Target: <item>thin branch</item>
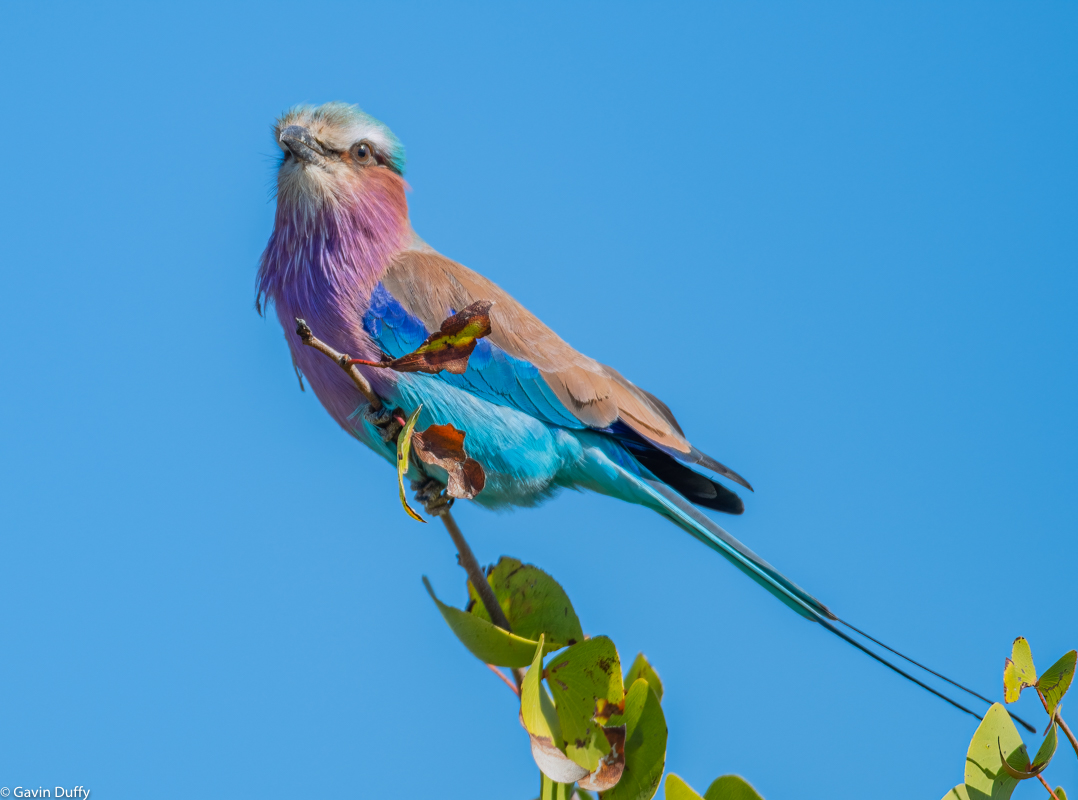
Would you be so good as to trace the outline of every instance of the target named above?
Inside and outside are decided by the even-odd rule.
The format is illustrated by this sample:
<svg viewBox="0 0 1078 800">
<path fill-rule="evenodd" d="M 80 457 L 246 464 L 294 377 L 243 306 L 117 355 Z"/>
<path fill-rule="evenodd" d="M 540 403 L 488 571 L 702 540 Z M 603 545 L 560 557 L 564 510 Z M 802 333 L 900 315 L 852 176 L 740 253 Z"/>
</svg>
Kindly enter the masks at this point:
<svg viewBox="0 0 1078 800">
<path fill-rule="evenodd" d="M 445 526 L 458 550 L 458 561 L 467 573 L 469 581 L 476 590 L 492 622 L 507 631 L 512 632 L 511 627 L 483 571 L 446 505 L 436 511 L 427 506 L 428 512 L 440 516 Z M 518 697 L 525 673 L 525 669 L 513 669 L 512 673 L 516 682 L 516 690 Z"/>
<path fill-rule="evenodd" d="M 520 690 L 513 682 L 509 680 L 499 668 L 492 664 L 487 663 L 486 666 L 498 676 L 514 693 L 518 698 L 520 695 Z"/>
<path fill-rule="evenodd" d="M 466 572 L 469 580 L 477 592 L 493 624 L 511 633 L 511 627 L 470 547 L 452 516 L 447 503 L 435 513 L 440 516 L 458 551 L 459 562 Z M 316 337 L 304 320 L 296 317 L 296 333 L 304 345 L 312 347 L 336 362 L 349 377 L 368 401 L 373 412 L 380 412 L 385 405 L 356 366 L 356 361 L 374 366 L 372 362 L 351 359 L 349 355 L 341 353 Z M 515 671 L 517 679 L 521 681 L 521 671 Z"/>
<path fill-rule="evenodd" d="M 469 580 L 479 596 L 493 623 L 507 631 L 511 632 L 511 627 L 487 580 L 484 572 L 447 507 L 440 516 L 458 551 L 458 555 L 461 566 L 465 569 Z"/>
<path fill-rule="evenodd" d="M 1078 757 L 1078 741 L 1072 732 L 1062 718 L 1061 714 L 1057 710 L 1055 717 L 1056 722 L 1057 722 L 1070 742 Z"/>
<path fill-rule="evenodd" d="M 369 403 L 372 411 L 378 412 L 383 408 L 383 404 L 366 379 L 355 365 L 350 363 L 351 359 L 347 354 L 342 354 L 315 336 L 305 321 L 297 317 L 296 321 L 297 325 L 296 332 L 302 343 L 317 350 L 336 362 L 350 378 Z"/>
<path fill-rule="evenodd" d="M 1054 800 L 1059 800 L 1059 798 L 1042 776 L 1038 773 L 1037 777 L 1053 799 Z"/>
</svg>

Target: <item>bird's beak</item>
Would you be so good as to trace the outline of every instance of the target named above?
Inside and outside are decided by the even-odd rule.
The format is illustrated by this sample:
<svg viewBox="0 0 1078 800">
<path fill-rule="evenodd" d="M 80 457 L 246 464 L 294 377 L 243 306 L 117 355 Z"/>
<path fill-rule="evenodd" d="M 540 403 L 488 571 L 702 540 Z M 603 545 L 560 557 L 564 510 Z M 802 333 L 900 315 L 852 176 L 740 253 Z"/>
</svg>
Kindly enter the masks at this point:
<svg viewBox="0 0 1078 800">
<path fill-rule="evenodd" d="M 287 148 L 298 161 L 311 164 L 320 165 L 325 163 L 326 151 L 317 141 L 307 128 L 299 125 L 290 125 L 280 132 L 279 137 L 280 144 Z"/>
</svg>

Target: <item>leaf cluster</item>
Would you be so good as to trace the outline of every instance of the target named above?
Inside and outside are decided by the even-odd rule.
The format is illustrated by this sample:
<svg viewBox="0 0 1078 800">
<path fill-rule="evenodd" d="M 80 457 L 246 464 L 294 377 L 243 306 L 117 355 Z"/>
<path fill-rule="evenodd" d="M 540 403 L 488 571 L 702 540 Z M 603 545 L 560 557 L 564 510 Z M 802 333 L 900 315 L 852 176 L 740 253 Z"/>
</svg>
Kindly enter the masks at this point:
<svg viewBox="0 0 1078 800">
<path fill-rule="evenodd" d="M 667 728 L 661 705 L 663 686 L 658 673 L 641 653 L 624 672 L 615 643 L 606 636 L 586 637 L 571 602 L 562 587 L 542 569 L 505 556 L 487 572 L 487 580 L 513 631 L 494 626 L 474 587 L 469 582 L 469 604 L 462 610 L 439 601 L 426 578 L 424 583 L 453 633 L 476 658 L 494 667 L 527 668 L 520 683 L 520 721 L 528 733 L 534 760 L 542 773 L 542 797 L 570 797 L 574 783 L 580 791 L 595 791 L 605 800 L 650 800 L 658 790 L 665 763 Z"/>
<path fill-rule="evenodd" d="M 519 681 L 519 720 L 528 733 L 532 756 L 541 772 L 540 800 L 583 800 L 596 794 L 603 800 L 651 800 L 662 782 L 666 756 L 667 726 L 661 703 L 665 691 L 660 675 L 641 652 L 625 671 L 615 643 L 606 636 L 587 637 L 564 589 L 547 572 L 514 558 L 503 557 L 485 572 L 487 581 L 512 631 L 494 625 L 474 586 L 468 583 L 469 600 L 463 609 L 439 601 L 426 577 L 424 584 L 453 633 L 476 658 L 488 665 L 525 671 Z M 715 780 L 702 800 L 760 800 L 759 795 L 742 778 L 730 775 Z M 676 774 L 666 777 L 666 797 L 672 800 L 701 800 Z"/>
<path fill-rule="evenodd" d="M 964 782 L 947 793 L 944 800 L 1008 800 L 1020 781 L 1037 778 L 1056 800 L 1066 800 L 1066 794 L 1060 786 L 1053 790 L 1041 775 L 1056 753 L 1060 729 L 1068 737 L 1078 756 L 1078 745 L 1062 717 L 1060 703 L 1073 681 L 1078 653 L 1070 650 L 1038 678 L 1028 641 L 1020 636 L 1013 643 L 1011 657 L 1006 659 L 1003 672 L 1004 698 L 1007 704 L 1017 701 L 1024 689 L 1033 688 L 1050 720 L 1034 758 L 1030 759 L 1026 746 L 1004 705 L 995 702 L 989 709 L 971 740 L 967 753 Z"/>
</svg>

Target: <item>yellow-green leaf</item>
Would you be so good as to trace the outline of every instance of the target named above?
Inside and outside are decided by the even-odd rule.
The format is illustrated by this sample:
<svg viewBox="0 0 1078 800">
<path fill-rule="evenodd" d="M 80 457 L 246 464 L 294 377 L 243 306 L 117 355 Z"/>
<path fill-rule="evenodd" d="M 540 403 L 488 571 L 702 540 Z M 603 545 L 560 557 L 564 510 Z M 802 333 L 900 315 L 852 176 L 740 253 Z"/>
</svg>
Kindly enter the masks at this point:
<svg viewBox="0 0 1078 800">
<path fill-rule="evenodd" d="M 1050 725 L 1049 730 L 1034 759 L 1031 769 L 1042 771 L 1050 762 L 1056 751 L 1058 742 L 1057 731 L 1057 727 L 1054 723 Z"/>
<path fill-rule="evenodd" d="M 1013 758 L 1012 766 L 1024 766 L 1026 757 L 1022 741 L 1005 707 L 999 703 L 993 703 L 975 733 L 968 748 L 965 770 L 965 785 L 971 800 L 1008 800 L 1018 782 L 1006 772 L 1002 764 L 1001 755 L 1009 761 Z"/>
<path fill-rule="evenodd" d="M 561 730 L 554 704 L 542 683 L 542 660 L 545 641 L 544 636 L 540 635 L 539 641 L 535 649 L 533 658 L 521 686 L 521 719 L 527 731 L 533 735 L 547 738 L 556 743 L 561 741 Z"/>
<path fill-rule="evenodd" d="M 1047 669 L 1036 683 L 1036 687 L 1042 698 L 1049 716 L 1054 719 L 1055 712 L 1060 702 L 1070 686 L 1074 676 L 1078 652 L 1072 650 L 1065 654 L 1057 662 Z"/>
<path fill-rule="evenodd" d="M 665 800 L 703 800 L 703 798 L 692 789 L 684 780 L 674 773 L 667 774 L 665 785 Z"/>
<path fill-rule="evenodd" d="M 763 800 L 750 784 L 738 775 L 726 775 L 715 780 L 704 795 L 704 800 Z"/>
<path fill-rule="evenodd" d="M 1065 792 L 1062 787 L 1056 787 L 1055 791 L 1056 797 L 1060 800 L 1067 800 L 1067 796 Z"/>
<path fill-rule="evenodd" d="M 488 581 L 514 632 L 525 638 L 536 640 L 544 633 L 548 642 L 558 643 L 558 647 L 576 644 L 584 640 L 580 622 L 565 591 L 552 577 L 537 567 L 523 563 L 517 559 L 503 556 L 488 576 Z M 469 581 L 469 611 L 483 619 L 490 618 Z"/>
<path fill-rule="evenodd" d="M 541 774 L 541 790 L 539 800 L 571 800 L 573 793 L 573 784 L 558 783 L 552 780 L 544 774 Z"/>
<path fill-rule="evenodd" d="M 622 724 L 626 725 L 625 765 L 620 781 L 611 789 L 602 793 L 602 800 L 651 800 L 660 785 L 665 762 L 668 731 L 662 708 L 656 695 L 645 679 L 638 678 L 631 686 L 625 700 L 624 713 L 610 718 L 610 724 Z"/>
<path fill-rule="evenodd" d="M 521 721 L 529 734 L 533 758 L 543 775 L 555 783 L 570 784 L 587 776 L 588 771 L 565 756 L 560 725 L 553 702 L 542 683 L 544 638 L 541 634 L 532 662 L 521 685 Z"/>
<path fill-rule="evenodd" d="M 660 701 L 663 696 L 663 685 L 661 680 L 657 673 L 647 660 L 643 653 L 639 653 L 634 661 L 625 677 L 624 685 L 631 686 L 639 678 L 645 679 Z"/>
<path fill-rule="evenodd" d="M 425 587 L 454 633 L 470 652 L 482 661 L 497 666 L 519 668 L 530 665 L 539 642 L 520 637 L 462 610 L 444 604 L 435 595 L 428 579 L 424 576 L 423 580 Z M 545 651 L 549 652 L 553 648 L 545 647 Z"/>
<path fill-rule="evenodd" d="M 566 745 L 565 752 L 574 761 L 591 772 L 597 768 L 602 757 L 610 751 L 610 745 L 602 728 L 612 714 L 621 712 L 624 707 L 624 694 L 620 661 L 614 644 L 608 637 L 600 636 L 576 644 L 559 653 L 546 668 L 545 674 L 553 696 Z"/>
<path fill-rule="evenodd" d="M 409 468 L 409 458 L 411 450 L 412 436 L 416 421 L 422 408 L 421 404 L 408 418 L 405 425 L 397 437 L 397 471 L 400 502 L 409 516 L 418 521 L 425 523 L 426 521 L 411 508 L 406 497 L 404 478 Z"/>
<path fill-rule="evenodd" d="M 942 800 L 970 800 L 970 797 L 964 784 L 956 786 L 946 794 Z"/>
<path fill-rule="evenodd" d="M 1046 768 L 1054 755 L 1058 744 L 1056 729 L 1056 725 L 1052 723 L 1046 736 L 1040 747 L 1032 765 L 1022 750 L 1023 754 L 1018 765 L 1012 765 L 1014 758 L 1001 761 L 1003 768 L 1009 775 L 1017 780 L 1023 780 L 1036 777 Z"/>
<path fill-rule="evenodd" d="M 1023 637 L 1019 637 L 1014 640 L 1011 657 L 1005 660 L 1005 665 L 1003 677 L 1004 685 L 1004 699 L 1007 704 L 1017 701 L 1023 688 L 1035 686 L 1037 678 L 1028 641 Z"/>
</svg>

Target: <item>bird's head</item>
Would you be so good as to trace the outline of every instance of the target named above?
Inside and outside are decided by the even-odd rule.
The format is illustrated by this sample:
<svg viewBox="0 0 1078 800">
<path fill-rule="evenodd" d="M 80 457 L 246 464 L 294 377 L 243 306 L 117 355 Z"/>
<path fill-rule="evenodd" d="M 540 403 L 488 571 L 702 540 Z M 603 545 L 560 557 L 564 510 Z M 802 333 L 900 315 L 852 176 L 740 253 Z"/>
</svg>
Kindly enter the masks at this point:
<svg viewBox="0 0 1078 800">
<path fill-rule="evenodd" d="M 316 211 L 371 193 L 384 194 L 387 190 L 403 198 L 404 148 L 387 126 L 360 110 L 357 106 L 333 102 L 318 106 L 297 106 L 285 113 L 276 123 L 274 133 L 282 154 L 277 177 L 277 202 L 290 206 L 293 210 Z"/>
</svg>

